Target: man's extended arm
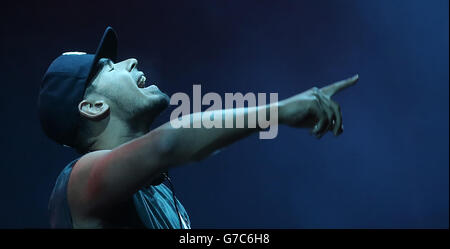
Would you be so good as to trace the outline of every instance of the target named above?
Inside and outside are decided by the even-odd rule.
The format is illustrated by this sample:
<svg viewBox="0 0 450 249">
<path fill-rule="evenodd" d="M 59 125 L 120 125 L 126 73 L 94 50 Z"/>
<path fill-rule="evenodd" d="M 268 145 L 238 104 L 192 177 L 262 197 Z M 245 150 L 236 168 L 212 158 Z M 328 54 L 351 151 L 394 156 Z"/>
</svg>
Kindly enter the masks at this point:
<svg viewBox="0 0 450 249">
<path fill-rule="evenodd" d="M 84 214 L 94 214 L 114 203 L 129 197 L 139 189 L 149 183 L 162 172 L 171 167 L 202 159 L 218 149 L 234 142 L 260 129 L 259 127 L 253 128 L 246 127 L 242 128 L 173 128 L 169 122 L 143 136 L 126 143 L 112 150 L 98 151 L 90 153 L 82 157 L 73 171 L 69 184 L 69 202 L 80 212 Z M 255 107 L 220 110 L 208 112 L 190 114 L 183 122 L 189 122 L 190 127 L 194 127 L 202 121 L 202 117 L 218 114 L 222 116 L 223 122 L 231 117 L 235 123 L 238 118 L 244 118 L 246 125 L 249 116 L 265 110 L 268 115 L 271 106 L 278 108 L 278 123 L 303 128 L 312 128 L 310 132 L 319 138 L 331 129 L 336 136 L 342 132 L 342 118 L 339 106 L 330 97 L 335 93 L 356 83 L 358 76 L 349 79 L 338 82 L 320 89 L 314 88 L 282 101 L 268 105 Z"/>
<path fill-rule="evenodd" d="M 262 129 L 256 121 L 254 126 L 248 125 L 250 119 L 258 120 L 258 116 L 262 113 L 265 119 L 271 120 L 271 108 L 275 109 L 279 108 L 280 103 L 276 102 L 269 105 L 228 109 L 200 112 L 187 115 L 180 119 L 178 125 L 182 127 L 201 127 L 199 128 L 173 128 L 171 121 L 155 129 L 155 132 L 162 132 L 165 136 L 166 146 L 167 144 L 170 156 L 167 162 L 170 166 L 174 166 L 186 163 L 192 161 L 197 161 L 206 157 L 215 151 L 249 135 L 254 132 Z M 226 127 L 226 122 L 231 121 L 232 128 L 206 128 L 202 126 L 206 119 L 209 120 L 213 117 L 221 122 L 220 127 Z M 239 118 L 243 121 L 244 126 L 236 129 Z M 273 125 L 278 125 L 272 120 Z"/>
</svg>

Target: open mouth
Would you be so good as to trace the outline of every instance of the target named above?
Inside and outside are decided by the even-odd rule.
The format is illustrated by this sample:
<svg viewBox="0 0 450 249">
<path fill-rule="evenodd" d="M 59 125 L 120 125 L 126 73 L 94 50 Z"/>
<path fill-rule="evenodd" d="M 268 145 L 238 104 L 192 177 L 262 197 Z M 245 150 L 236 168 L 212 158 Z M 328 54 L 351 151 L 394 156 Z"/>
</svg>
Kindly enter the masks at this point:
<svg viewBox="0 0 450 249">
<path fill-rule="evenodd" d="M 137 83 L 138 88 L 144 88 L 145 86 L 146 77 L 143 75 L 142 75 L 138 78 Z"/>
</svg>

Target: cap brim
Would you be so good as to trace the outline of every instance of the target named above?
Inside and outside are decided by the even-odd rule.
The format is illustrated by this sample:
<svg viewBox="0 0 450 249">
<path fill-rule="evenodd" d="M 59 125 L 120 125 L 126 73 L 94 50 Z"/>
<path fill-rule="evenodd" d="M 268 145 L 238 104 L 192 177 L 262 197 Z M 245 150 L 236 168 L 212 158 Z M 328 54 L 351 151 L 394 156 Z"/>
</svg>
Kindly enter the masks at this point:
<svg viewBox="0 0 450 249">
<path fill-rule="evenodd" d="M 97 48 L 94 59 L 91 69 L 89 78 L 90 80 L 95 72 L 95 70 L 94 69 L 101 58 L 107 58 L 113 60 L 111 61 L 116 61 L 117 57 L 117 50 L 118 42 L 117 35 L 113 28 L 108 26 L 104 32 L 104 33 Z"/>
</svg>

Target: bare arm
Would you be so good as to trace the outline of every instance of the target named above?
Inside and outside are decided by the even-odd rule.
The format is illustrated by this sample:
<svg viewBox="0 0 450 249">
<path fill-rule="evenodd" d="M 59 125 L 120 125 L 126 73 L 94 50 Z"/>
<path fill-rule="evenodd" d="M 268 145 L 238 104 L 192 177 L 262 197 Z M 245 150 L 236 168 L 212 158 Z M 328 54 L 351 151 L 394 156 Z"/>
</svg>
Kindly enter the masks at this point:
<svg viewBox="0 0 450 249">
<path fill-rule="evenodd" d="M 334 94 L 356 83 L 358 79 L 358 75 L 354 77 L 334 83 L 320 89 L 315 87 L 307 91 L 282 101 L 268 105 L 248 108 L 230 109 L 196 113 L 192 114 L 183 122 L 187 122 L 189 127 L 201 126 L 203 118 L 208 118 L 212 116 L 222 116 L 222 127 L 224 127 L 225 120 L 232 119 L 234 123 L 239 118 L 243 118 L 246 124 L 245 128 L 213 128 L 209 129 L 201 128 L 172 128 L 171 124 L 167 123 L 155 130 L 165 134 L 167 141 L 170 141 L 171 155 L 169 162 L 170 165 L 176 165 L 203 158 L 218 149 L 244 137 L 259 129 L 261 127 L 252 128 L 248 128 L 248 118 L 253 114 L 258 120 L 258 115 L 264 111 L 270 120 L 270 108 L 279 108 L 279 122 L 294 127 L 307 128 L 311 128 L 310 132 L 318 138 L 322 137 L 326 132 L 331 130 L 336 137 L 343 132 L 342 117 L 339 105 L 330 99 Z"/>
<path fill-rule="evenodd" d="M 112 203 L 121 201 L 130 196 L 143 186 L 149 183 L 162 172 L 171 167 L 202 159 L 214 151 L 246 136 L 259 129 L 258 127 L 252 128 L 173 128 L 169 122 L 144 135 L 112 150 L 96 151 L 83 156 L 74 168 L 69 183 L 69 201 L 73 211 L 78 210 L 80 216 L 92 215 L 96 216 L 104 209 L 110 207 Z M 259 111 L 269 111 L 269 106 L 256 107 L 219 110 L 211 112 L 193 113 L 186 119 L 192 127 L 202 122 L 202 117 L 215 113 L 221 115 L 224 121 L 231 118 L 234 123 L 237 118 L 243 118 L 247 122 L 248 116 Z"/>
<path fill-rule="evenodd" d="M 218 110 L 194 113 L 186 116 L 178 124 L 183 127 L 201 127 L 199 128 L 174 128 L 170 122 L 163 125 L 155 130 L 164 133 L 170 147 L 170 158 L 168 162 L 172 166 L 183 164 L 192 161 L 198 161 L 208 156 L 213 152 L 255 132 L 262 129 L 257 123 L 254 127 L 248 126 L 248 120 L 253 117 L 257 120 L 259 115 L 263 112 L 265 117 L 270 120 L 270 108 L 278 108 L 280 103 L 276 102 L 269 105 L 260 106 Z M 203 127 L 204 119 L 209 119 L 212 117 L 220 118 L 221 128 L 207 128 Z M 240 128 L 236 128 L 236 124 L 238 119 L 243 119 L 244 127 Z M 232 128 L 225 128 L 228 120 L 232 121 Z"/>
</svg>

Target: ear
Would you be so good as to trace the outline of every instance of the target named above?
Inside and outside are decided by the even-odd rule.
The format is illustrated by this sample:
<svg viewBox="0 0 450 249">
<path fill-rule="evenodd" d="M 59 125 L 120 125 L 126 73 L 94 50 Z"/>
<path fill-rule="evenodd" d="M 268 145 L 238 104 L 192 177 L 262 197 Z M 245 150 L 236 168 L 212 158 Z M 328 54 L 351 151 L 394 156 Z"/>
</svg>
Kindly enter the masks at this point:
<svg viewBox="0 0 450 249">
<path fill-rule="evenodd" d="M 102 100 L 95 101 L 95 104 L 90 101 L 86 100 L 82 100 L 79 104 L 78 109 L 81 115 L 85 117 L 90 120 L 99 120 L 109 115 L 110 108 L 108 104 L 107 104 Z"/>
</svg>

